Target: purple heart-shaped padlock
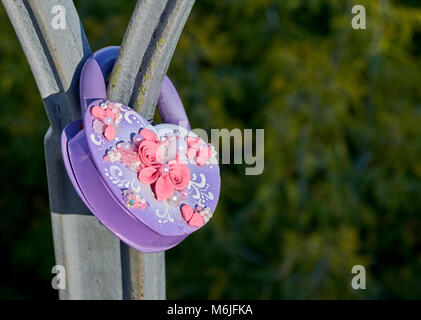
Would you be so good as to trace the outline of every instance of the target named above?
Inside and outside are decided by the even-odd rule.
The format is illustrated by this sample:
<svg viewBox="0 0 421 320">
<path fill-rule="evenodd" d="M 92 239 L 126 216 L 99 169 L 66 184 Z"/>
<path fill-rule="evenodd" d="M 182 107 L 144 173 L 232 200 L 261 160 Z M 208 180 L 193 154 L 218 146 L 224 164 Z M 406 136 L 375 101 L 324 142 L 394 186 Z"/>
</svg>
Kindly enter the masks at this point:
<svg viewBox="0 0 421 320">
<path fill-rule="evenodd" d="M 95 216 L 113 233 L 124 242 L 142 252 L 154 252 L 166 250 L 178 244 L 190 234 L 206 224 L 212 216 L 217 204 L 220 190 L 220 175 L 214 149 L 191 131 L 181 100 L 169 79 L 165 76 L 157 106 L 164 123 L 153 126 L 135 111 L 120 103 L 107 100 L 105 78 L 112 68 L 120 47 L 109 47 L 96 52 L 85 64 L 81 72 L 80 89 L 83 122 L 75 121 L 66 126 L 62 135 L 62 150 L 65 166 L 71 181 L 80 197 Z"/>
</svg>

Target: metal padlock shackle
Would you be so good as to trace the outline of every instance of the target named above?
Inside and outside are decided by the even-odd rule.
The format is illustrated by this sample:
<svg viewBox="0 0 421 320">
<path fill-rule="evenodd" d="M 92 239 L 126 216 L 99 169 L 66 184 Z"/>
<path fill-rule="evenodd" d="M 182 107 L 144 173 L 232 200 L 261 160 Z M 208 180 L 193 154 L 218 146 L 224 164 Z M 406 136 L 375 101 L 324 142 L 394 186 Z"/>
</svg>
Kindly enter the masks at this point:
<svg viewBox="0 0 421 320">
<path fill-rule="evenodd" d="M 189 130 L 189 123 L 182 102 L 170 80 L 165 76 L 158 101 L 158 110 L 164 123 L 153 126 L 136 112 L 126 106 L 106 100 L 106 87 L 105 80 L 112 68 L 118 55 L 119 47 L 108 47 L 95 52 L 86 62 L 82 70 L 80 81 L 80 96 L 83 119 L 83 130 L 81 121 L 73 121 L 63 130 L 61 144 L 64 163 L 70 179 L 78 194 L 89 209 L 110 231 L 127 244 L 142 252 L 154 252 L 166 250 L 178 244 L 190 234 L 204 225 L 212 215 L 218 201 L 220 188 L 219 166 L 208 159 L 203 163 L 199 163 L 199 158 L 188 158 L 186 164 L 171 164 L 175 170 L 189 168 L 189 185 L 185 187 L 186 197 L 176 197 L 177 202 L 173 201 L 172 197 L 159 199 L 158 192 L 154 191 L 151 184 L 140 183 L 132 171 L 121 163 L 114 163 L 115 158 L 110 159 L 109 154 L 121 148 L 121 141 L 132 141 L 134 134 L 146 140 L 146 133 L 160 139 L 173 138 L 176 132 L 178 141 L 184 141 L 185 147 L 198 154 L 203 149 L 202 140 Z M 93 114 L 94 107 L 101 112 L 99 104 L 106 110 L 118 104 L 119 122 L 116 126 L 116 134 L 109 137 L 99 135 L 94 129 L 95 116 Z M 168 174 L 161 171 L 166 164 L 160 167 L 159 179 L 168 182 Z M 141 171 L 154 170 L 155 167 L 141 167 Z M 174 196 L 181 192 L 174 183 Z M 134 207 L 131 202 L 137 203 L 140 207 Z M 128 148 L 133 148 L 133 142 L 128 144 Z M 188 129 L 178 126 L 180 122 Z M 157 179 L 153 187 L 157 189 Z"/>
<path fill-rule="evenodd" d="M 82 110 L 82 114 L 86 111 L 88 107 L 93 101 L 107 98 L 105 79 L 112 70 L 120 49 L 120 46 L 110 46 L 97 51 L 86 61 L 81 73 L 80 82 L 80 103 Z M 190 129 L 190 125 L 182 102 L 174 86 L 166 75 L 161 86 L 157 107 L 159 113 L 164 123 L 182 124 L 186 124 L 188 129 Z"/>
</svg>

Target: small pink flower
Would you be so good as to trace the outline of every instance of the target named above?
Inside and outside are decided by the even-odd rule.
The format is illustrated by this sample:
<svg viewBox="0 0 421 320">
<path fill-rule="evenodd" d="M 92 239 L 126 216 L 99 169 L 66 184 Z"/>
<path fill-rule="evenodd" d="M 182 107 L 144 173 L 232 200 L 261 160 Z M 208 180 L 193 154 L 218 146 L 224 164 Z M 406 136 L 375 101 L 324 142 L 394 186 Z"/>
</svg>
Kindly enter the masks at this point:
<svg viewBox="0 0 421 320">
<path fill-rule="evenodd" d="M 212 149 L 206 146 L 204 147 L 203 147 L 197 152 L 196 157 L 196 161 L 199 166 L 201 166 L 205 165 L 212 155 Z"/>
<path fill-rule="evenodd" d="M 106 104 L 104 103 L 100 106 L 96 105 L 91 108 L 91 113 L 96 119 L 93 124 L 95 132 L 102 132 L 107 140 L 113 140 L 116 135 L 116 131 L 114 125 L 121 119 L 120 108 L 112 104 Z"/>
<path fill-rule="evenodd" d="M 203 141 L 198 137 L 193 137 L 189 136 L 186 138 L 187 146 L 187 150 L 186 154 L 188 158 L 192 161 L 196 161 L 197 165 L 202 166 L 206 164 L 208 160 L 212 157 L 212 149 L 209 147 L 204 145 Z"/>
<path fill-rule="evenodd" d="M 203 207 L 197 205 L 194 210 L 191 206 L 185 204 L 183 205 L 182 205 L 180 209 L 183 217 L 187 224 L 194 227 L 199 227 L 203 225 L 204 223 L 208 222 L 212 215 L 211 209 L 208 207 L 203 208 Z"/>
</svg>

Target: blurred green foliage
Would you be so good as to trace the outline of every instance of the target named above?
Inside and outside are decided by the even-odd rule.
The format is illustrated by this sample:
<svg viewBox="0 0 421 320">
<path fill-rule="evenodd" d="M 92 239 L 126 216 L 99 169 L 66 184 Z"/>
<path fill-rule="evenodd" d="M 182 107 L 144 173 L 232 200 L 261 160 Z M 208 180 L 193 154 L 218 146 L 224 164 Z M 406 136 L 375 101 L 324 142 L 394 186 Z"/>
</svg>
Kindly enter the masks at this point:
<svg viewBox="0 0 421 320">
<path fill-rule="evenodd" d="M 265 128 L 265 170 L 261 176 L 245 176 L 244 165 L 222 165 L 222 192 L 220 202 L 212 223 L 167 253 L 167 298 L 293 298 L 350 298 L 421 298 L 421 138 L 421 91 L 418 84 L 421 79 L 421 2 L 414 0 L 351 1 L 337 0 L 239 0 L 221 1 L 201 0 L 196 3 L 182 35 L 169 70 L 184 102 L 193 127 L 212 128 Z M 43 151 L 43 138 L 48 122 L 30 70 L 5 12 L 0 8 L 0 136 L 0 178 L 2 182 L 0 197 L 0 246 L 1 253 L 0 298 L 56 298 L 56 293 L 50 288 L 51 268 L 54 262 Z M 135 1 L 75 1 L 93 50 L 120 43 Z M 367 31 L 356 31 L 351 28 L 351 9 L 354 4 L 364 4 L 367 11 Z M 356 291 L 351 288 L 351 267 L 357 264 L 365 265 L 367 272 L 367 291 Z"/>
</svg>

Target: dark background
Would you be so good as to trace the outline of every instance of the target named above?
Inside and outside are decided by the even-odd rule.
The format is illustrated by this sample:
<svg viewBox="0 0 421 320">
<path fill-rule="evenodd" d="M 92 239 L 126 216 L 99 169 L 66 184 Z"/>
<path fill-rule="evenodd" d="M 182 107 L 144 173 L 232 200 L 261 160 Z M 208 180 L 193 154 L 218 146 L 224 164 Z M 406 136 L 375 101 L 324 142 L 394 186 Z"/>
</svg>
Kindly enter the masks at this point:
<svg viewBox="0 0 421 320">
<path fill-rule="evenodd" d="M 349 298 L 354 299 L 421 298 L 421 89 L 421 5 L 420 1 L 268 0 L 198 0 L 184 30 L 168 72 L 179 91 L 193 127 L 209 128 L 265 128 L 265 170 L 261 176 L 245 176 L 244 165 L 222 165 L 222 192 L 220 202 L 212 223 L 166 253 L 168 298 L 325 299 Z M 50 284 L 54 259 L 43 148 L 43 137 L 48 127 L 48 121 L 31 72 L 4 9 L 0 7 L 0 250 L 0 299 L 57 299 L 57 293 Z M 93 51 L 109 45 L 119 45 L 136 1 L 75 1 Z M 367 11 L 367 31 L 353 30 L 351 26 L 351 9 L 354 4 L 364 4 Z M 357 264 L 365 265 L 367 272 L 367 289 L 356 291 L 351 288 L 351 268 Z"/>
</svg>

